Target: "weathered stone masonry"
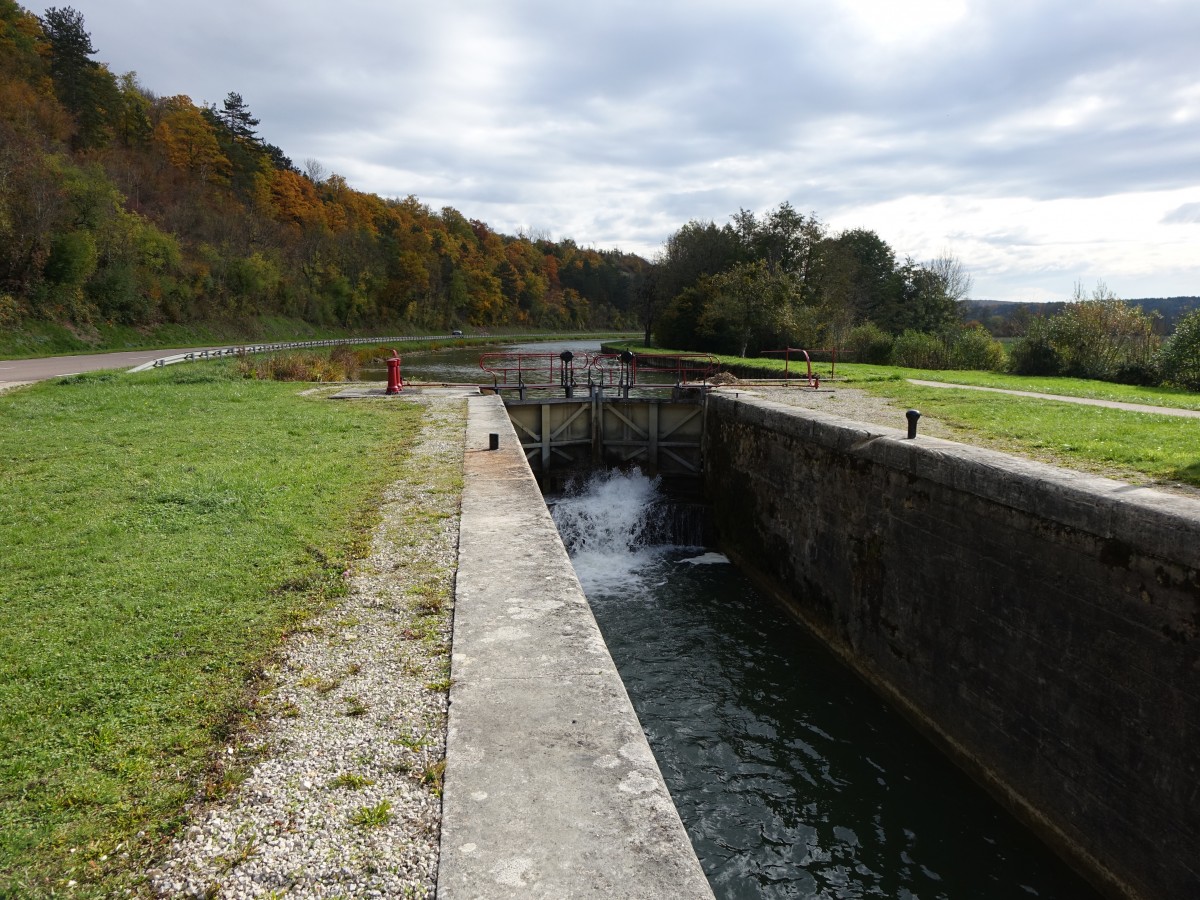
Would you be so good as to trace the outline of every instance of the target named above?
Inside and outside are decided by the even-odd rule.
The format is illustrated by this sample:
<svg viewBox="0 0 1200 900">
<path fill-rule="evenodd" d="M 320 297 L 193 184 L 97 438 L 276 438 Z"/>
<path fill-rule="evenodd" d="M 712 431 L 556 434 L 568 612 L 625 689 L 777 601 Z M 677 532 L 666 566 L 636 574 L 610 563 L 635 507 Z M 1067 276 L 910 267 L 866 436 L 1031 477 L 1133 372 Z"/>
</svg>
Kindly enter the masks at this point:
<svg viewBox="0 0 1200 900">
<path fill-rule="evenodd" d="M 989 789 L 1112 895 L 1167 899 L 1200 895 L 1200 502 L 940 440 L 905 440 L 905 433 L 746 397 L 719 393 L 710 396 L 705 443 L 706 486 L 723 548 Z"/>
</svg>

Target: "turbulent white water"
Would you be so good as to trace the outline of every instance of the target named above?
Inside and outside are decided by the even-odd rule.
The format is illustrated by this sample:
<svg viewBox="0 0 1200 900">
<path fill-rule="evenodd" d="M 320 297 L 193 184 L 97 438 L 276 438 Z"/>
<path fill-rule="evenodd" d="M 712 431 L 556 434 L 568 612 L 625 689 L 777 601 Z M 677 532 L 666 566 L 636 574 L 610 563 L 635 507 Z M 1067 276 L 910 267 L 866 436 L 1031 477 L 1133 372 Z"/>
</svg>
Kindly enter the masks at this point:
<svg viewBox="0 0 1200 900">
<path fill-rule="evenodd" d="M 664 514 L 659 481 L 636 470 L 628 472 L 613 469 L 594 473 L 585 480 L 569 484 L 565 494 L 553 502 L 552 515 L 586 593 L 636 591 L 641 583 L 643 574 L 668 546 L 654 542 L 655 533 L 661 533 L 661 519 Z"/>
</svg>

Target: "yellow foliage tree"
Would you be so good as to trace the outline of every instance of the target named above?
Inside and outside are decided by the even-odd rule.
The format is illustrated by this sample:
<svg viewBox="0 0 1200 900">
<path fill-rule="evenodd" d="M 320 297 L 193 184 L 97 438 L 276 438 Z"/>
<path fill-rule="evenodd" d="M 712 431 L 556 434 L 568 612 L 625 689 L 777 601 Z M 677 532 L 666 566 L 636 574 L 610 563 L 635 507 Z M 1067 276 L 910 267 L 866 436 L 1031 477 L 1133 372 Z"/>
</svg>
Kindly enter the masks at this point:
<svg viewBox="0 0 1200 900">
<path fill-rule="evenodd" d="M 226 182 L 232 170 L 231 162 L 222 152 L 213 128 L 205 119 L 199 110 L 186 95 L 177 95 L 162 101 L 162 115 L 154 133 L 155 139 L 162 147 L 168 160 L 177 168 L 195 173 L 205 180 L 220 183 Z"/>
<path fill-rule="evenodd" d="M 269 174 L 269 212 L 276 220 L 301 226 L 320 224 L 325 224 L 324 208 L 313 184 L 306 178 L 292 171 L 277 169 Z"/>
</svg>

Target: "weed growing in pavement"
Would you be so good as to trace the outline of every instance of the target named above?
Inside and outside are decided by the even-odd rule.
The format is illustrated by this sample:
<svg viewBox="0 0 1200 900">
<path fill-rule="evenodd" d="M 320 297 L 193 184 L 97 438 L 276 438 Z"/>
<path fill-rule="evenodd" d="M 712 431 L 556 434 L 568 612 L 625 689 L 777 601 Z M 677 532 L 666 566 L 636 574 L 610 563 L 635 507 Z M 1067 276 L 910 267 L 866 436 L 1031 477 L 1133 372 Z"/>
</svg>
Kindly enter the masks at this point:
<svg viewBox="0 0 1200 900">
<path fill-rule="evenodd" d="M 284 718 L 295 718 L 300 716 L 301 712 L 298 706 L 293 701 L 284 701 L 276 706 L 277 714 Z"/>
<path fill-rule="evenodd" d="M 358 790 L 375 784 L 374 780 L 356 773 L 343 773 L 332 780 L 328 785 L 332 788 L 342 788 L 354 790 Z"/>
<path fill-rule="evenodd" d="M 349 717 L 358 717 L 365 716 L 369 711 L 368 707 L 358 696 L 351 696 L 345 698 L 347 705 L 345 713 Z"/>
<path fill-rule="evenodd" d="M 422 768 L 420 772 L 420 779 L 421 783 L 431 788 L 432 793 L 436 796 L 441 797 L 446 763 L 444 758 L 429 764 Z"/>
<path fill-rule="evenodd" d="M 309 675 L 300 679 L 299 684 L 302 687 L 310 688 L 320 695 L 326 695 L 332 692 L 342 685 L 342 679 L 337 679 L 325 678 L 314 675 Z"/>
<path fill-rule="evenodd" d="M 360 807 L 351 817 L 350 822 L 355 825 L 366 828 L 383 826 L 390 822 L 392 817 L 390 801 L 384 800 L 376 805 Z"/>
<path fill-rule="evenodd" d="M 428 730 L 419 735 L 397 736 L 392 742 L 411 751 L 418 752 L 426 746 L 426 740 L 428 736 Z"/>
</svg>

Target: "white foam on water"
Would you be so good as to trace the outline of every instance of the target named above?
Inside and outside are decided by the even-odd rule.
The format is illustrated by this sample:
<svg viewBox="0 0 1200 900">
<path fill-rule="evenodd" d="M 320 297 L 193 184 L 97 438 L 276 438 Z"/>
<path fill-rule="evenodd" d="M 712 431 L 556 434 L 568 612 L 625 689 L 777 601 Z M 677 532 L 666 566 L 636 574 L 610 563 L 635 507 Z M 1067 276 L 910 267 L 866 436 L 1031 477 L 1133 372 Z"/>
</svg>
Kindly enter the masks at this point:
<svg viewBox="0 0 1200 900">
<path fill-rule="evenodd" d="M 723 554 L 715 552 L 707 552 L 699 556 L 692 558 L 680 560 L 678 562 L 693 565 L 706 565 L 729 564 L 729 559 Z"/>
<path fill-rule="evenodd" d="M 643 574 L 668 548 L 661 546 L 646 546 L 643 540 L 656 515 L 661 515 L 659 481 L 635 470 L 628 472 L 615 469 L 594 473 L 583 482 L 569 485 L 565 494 L 552 504 L 552 515 L 586 593 L 616 593 L 633 590 L 640 586 Z"/>
</svg>

